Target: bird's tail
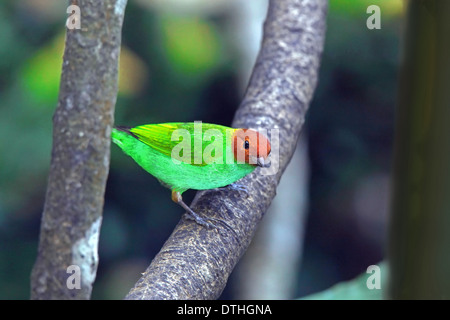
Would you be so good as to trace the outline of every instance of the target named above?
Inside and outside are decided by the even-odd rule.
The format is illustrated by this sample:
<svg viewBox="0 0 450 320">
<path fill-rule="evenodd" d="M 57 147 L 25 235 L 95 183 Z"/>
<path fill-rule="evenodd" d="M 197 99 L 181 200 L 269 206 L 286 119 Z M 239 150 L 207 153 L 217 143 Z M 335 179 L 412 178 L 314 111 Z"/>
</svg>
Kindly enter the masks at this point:
<svg viewBox="0 0 450 320">
<path fill-rule="evenodd" d="M 115 126 L 112 130 L 111 137 L 113 142 L 118 145 L 122 147 L 124 140 L 125 139 L 130 137 L 128 136 L 132 136 L 136 138 L 136 136 L 129 130 L 133 129 L 131 127 L 119 126 Z"/>
</svg>

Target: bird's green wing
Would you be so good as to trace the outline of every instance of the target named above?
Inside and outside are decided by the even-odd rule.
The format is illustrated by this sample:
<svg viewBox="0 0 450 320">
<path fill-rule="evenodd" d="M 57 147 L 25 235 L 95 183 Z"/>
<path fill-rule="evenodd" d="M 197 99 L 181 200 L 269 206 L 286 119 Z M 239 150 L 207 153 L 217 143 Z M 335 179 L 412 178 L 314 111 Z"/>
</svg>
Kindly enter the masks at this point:
<svg viewBox="0 0 450 320">
<path fill-rule="evenodd" d="M 159 152 L 170 157 L 173 147 L 180 142 L 178 141 L 172 141 L 171 138 L 174 131 L 180 127 L 180 123 L 167 123 L 163 124 L 151 124 L 138 126 L 130 129 L 130 132 L 139 140 Z"/>
<path fill-rule="evenodd" d="M 190 152 L 190 155 L 186 154 L 188 161 L 184 161 L 194 165 L 201 166 L 208 165 L 203 158 L 203 152 L 207 144 L 209 143 L 202 140 L 205 132 L 210 129 L 217 129 L 224 133 L 227 127 L 209 124 L 205 123 L 201 123 L 201 130 L 198 130 L 195 123 L 163 123 L 159 124 L 151 124 L 138 126 L 130 129 L 131 133 L 142 142 L 159 152 L 170 157 L 172 156 L 172 151 L 176 150 L 178 155 L 179 146 L 181 142 L 187 143 L 184 139 L 190 139 L 189 144 L 190 148 L 183 149 L 182 153 L 185 152 Z M 198 144 L 202 146 L 199 152 L 194 152 L 194 146 Z"/>
</svg>

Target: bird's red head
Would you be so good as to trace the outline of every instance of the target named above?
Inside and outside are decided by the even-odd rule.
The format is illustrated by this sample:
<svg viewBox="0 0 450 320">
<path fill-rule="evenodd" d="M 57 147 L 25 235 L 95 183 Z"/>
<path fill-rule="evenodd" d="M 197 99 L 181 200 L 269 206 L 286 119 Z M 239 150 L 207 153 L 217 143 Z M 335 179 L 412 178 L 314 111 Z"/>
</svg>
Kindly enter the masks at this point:
<svg viewBox="0 0 450 320">
<path fill-rule="evenodd" d="M 235 160 L 239 163 L 246 163 L 263 167 L 265 167 L 269 165 L 266 160 L 269 155 L 271 151 L 271 146 L 269 141 L 267 137 L 260 133 L 254 130 L 248 129 L 236 129 L 233 135 L 232 148 Z"/>
</svg>

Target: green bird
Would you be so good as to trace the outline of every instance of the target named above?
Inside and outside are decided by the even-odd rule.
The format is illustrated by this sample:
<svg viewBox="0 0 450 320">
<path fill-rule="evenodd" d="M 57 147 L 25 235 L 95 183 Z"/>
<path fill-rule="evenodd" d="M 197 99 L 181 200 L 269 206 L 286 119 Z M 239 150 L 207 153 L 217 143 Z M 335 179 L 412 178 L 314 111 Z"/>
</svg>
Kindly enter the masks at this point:
<svg viewBox="0 0 450 320">
<path fill-rule="evenodd" d="M 112 141 L 131 157 L 146 171 L 158 179 L 160 183 L 172 191 L 172 200 L 183 207 L 198 224 L 212 226 L 198 215 L 183 202 L 182 193 L 189 189 L 202 190 L 212 189 L 229 186 L 239 189 L 245 189 L 233 183 L 250 173 L 258 166 L 264 167 L 268 166 L 267 159 L 271 150 L 270 141 L 262 134 L 252 129 L 237 129 L 219 125 L 199 122 L 191 122 L 187 123 L 175 122 L 173 123 L 150 124 L 133 127 L 115 127 L 112 131 Z"/>
</svg>

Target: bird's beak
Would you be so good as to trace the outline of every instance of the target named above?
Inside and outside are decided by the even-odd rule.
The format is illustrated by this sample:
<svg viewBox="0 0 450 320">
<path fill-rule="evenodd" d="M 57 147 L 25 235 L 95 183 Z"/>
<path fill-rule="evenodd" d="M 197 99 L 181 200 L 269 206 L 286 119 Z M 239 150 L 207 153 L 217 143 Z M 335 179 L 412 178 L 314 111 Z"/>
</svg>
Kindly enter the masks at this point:
<svg viewBox="0 0 450 320">
<path fill-rule="evenodd" d="M 257 157 L 257 165 L 261 167 L 268 167 L 270 166 L 270 162 L 266 162 L 266 161 L 263 157 L 259 157 L 258 159 Z"/>
</svg>

